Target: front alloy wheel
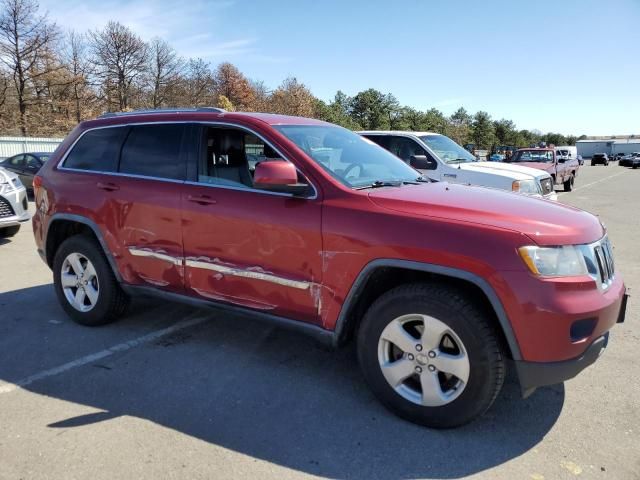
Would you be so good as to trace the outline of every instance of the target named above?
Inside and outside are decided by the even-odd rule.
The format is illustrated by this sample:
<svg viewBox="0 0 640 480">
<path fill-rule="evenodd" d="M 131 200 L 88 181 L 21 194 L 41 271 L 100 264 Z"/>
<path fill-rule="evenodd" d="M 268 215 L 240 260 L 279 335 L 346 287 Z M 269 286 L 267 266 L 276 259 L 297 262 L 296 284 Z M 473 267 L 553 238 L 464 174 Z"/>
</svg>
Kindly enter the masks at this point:
<svg viewBox="0 0 640 480">
<path fill-rule="evenodd" d="M 480 416 L 491 406 L 503 384 L 505 372 L 505 361 L 495 324 L 491 315 L 466 291 L 447 284 L 417 283 L 398 286 L 385 293 L 369 307 L 359 326 L 357 342 L 359 363 L 367 383 L 379 400 L 395 414 L 412 422 L 435 428 L 451 428 L 465 424 Z"/>
<path fill-rule="evenodd" d="M 448 404 L 460 396 L 468 382 L 470 368 L 469 359 L 462 341 L 446 324 L 428 315 L 410 314 L 393 319 L 382 332 L 378 346 L 378 358 L 381 370 L 389 385 L 400 395 L 407 400 L 416 404 L 431 407 L 437 407 Z"/>
</svg>

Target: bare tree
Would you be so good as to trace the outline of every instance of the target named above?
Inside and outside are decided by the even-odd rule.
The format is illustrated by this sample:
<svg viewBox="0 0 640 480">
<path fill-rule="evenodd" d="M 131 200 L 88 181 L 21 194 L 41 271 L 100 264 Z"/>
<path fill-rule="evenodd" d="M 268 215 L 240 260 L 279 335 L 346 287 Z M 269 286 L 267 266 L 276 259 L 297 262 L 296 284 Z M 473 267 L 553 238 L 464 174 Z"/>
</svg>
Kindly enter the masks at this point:
<svg viewBox="0 0 640 480">
<path fill-rule="evenodd" d="M 96 74 L 102 81 L 105 96 L 107 100 L 107 109 L 111 111 L 112 95 L 116 98 L 116 106 L 121 110 L 125 110 L 131 107 L 131 99 L 136 81 L 141 80 L 142 76 L 146 71 L 148 56 L 148 46 L 142 39 L 128 28 L 118 22 L 110 21 L 103 30 L 90 32 L 89 35 L 91 47 L 94 57 L 93 61 L 96 69 Z"/>
<path fill-rule="evenodd" d="M 175 103 L 175 94 L 178 87 L 185 64 L 183 59 L 179 57 L 176 51 L 165 41 L 159 38 L 155 38 L 151 40 L 150 49 L 148 73 L 151 85 L 151 103 L 153 108 L 158 108 L 169 103 Z"/>
<path fill-rule="evenodd" d="M 212 105 L 214 101 L 215 94 L 214 89 L 214 83 L 209 64 L 201 59 L 189 59 L 186 70 L 186 75 L 184 83 L 186 106 L 195 106 L 193 107 Z"/>
<path fill-rule="evenodd" d="M 254 93 L 254 98 L 248 108 L 252 111 L 261 112 L 265 112 L 269 111 L 270 105 L 270 98 L 271 92 L 263 81 L 259 80 L 251 80 L 250 83 L 252 89 Z"/>
<path fill-rule="evenodd" d="M 9 87 L 10 83 L 9 75 L 5 71 L 0 71 L 0 108 L 2 108 L 3 114 L 7 98 L 7 91 Z"/>
<path fill-rule="evenodd" d="M 30 100 L 32 84 L 38 77 L 50 73 L 48 62 L 43 62 L 57 36 L 57 29 L 55 24 L 49 23 L 46 15 L 38 15 L 39 5 L 36 0 L 3 0 L 1 4 L 2 11 L 0 18 L 0 60 L 11 72 L 16 94 L 19 113 L 19 130 L 24 137 L 27 133 L 26 116 Z"/>
<path fill-rule="evenodd" d="M 71 30 L 67 35 L 67 46 L 66 50 L 63 54 L 63 60 L 66 64 L 69 73 L 71 77 L 71 94 L 76 121 L 79 122 L 83 119 L 83 112 L 93 100 L 94 96 L 89 84 L 89 77 L 93 68 L 88 57 L 88 48 L 85 35 Z"/>
</svg>

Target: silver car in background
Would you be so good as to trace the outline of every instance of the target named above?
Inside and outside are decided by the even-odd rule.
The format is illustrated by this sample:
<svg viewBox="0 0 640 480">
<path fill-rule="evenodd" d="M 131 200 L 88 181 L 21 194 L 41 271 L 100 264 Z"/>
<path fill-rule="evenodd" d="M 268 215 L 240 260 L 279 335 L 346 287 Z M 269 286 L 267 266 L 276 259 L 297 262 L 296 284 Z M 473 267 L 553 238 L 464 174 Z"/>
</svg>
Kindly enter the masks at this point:
<svg viewBox="0 0 640 480">
<path fill-rule="evenodd" d="M 20 228 L 20 223 L 29 220 L 27 193 L 25 188 L 17 175 L 3 168 L 0 168 L 0 238 L 10 237 L 16 234 Z"/>
</svg>

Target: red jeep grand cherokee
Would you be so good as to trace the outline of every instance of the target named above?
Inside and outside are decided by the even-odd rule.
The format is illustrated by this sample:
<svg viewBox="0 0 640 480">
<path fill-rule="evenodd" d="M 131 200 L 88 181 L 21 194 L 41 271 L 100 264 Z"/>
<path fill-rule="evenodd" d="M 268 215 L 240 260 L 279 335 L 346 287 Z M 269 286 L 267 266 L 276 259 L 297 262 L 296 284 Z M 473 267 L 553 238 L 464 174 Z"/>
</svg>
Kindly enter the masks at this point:
<svg viewBox="0 0 640 480">
<path fill-rule="evenodd" d="M 616 271 L 606 230 L 594 215 L 567 206 L 502 191 L 428 181 L 394 155 L 350 131 L 321 121 L 267 114 L 231 113 L 211 108 L 110 114 L 80 124 L 67 138 L 35 179 L 37 212 L 32 219 L 38 252 L 53 271 L 56 294 L 67 313 L 81 325 L 102 325 L 122 316 L 130 295 L 138 292 L 249 313 L 276 324 L 304 331 L 335 347 L 356 338 L 360 364 L 369 386 L 386 406 L 402 417 L 427 426 L 444 428 L 463 424 L 486 412 L 502 388 L 507 360 L 512 358 L 525 396 L 539 386 L 565 381 L 595 361 L 607 343 L 609 328 L 624 319 L 626 298 L 624 282 Z"/>
</svg>

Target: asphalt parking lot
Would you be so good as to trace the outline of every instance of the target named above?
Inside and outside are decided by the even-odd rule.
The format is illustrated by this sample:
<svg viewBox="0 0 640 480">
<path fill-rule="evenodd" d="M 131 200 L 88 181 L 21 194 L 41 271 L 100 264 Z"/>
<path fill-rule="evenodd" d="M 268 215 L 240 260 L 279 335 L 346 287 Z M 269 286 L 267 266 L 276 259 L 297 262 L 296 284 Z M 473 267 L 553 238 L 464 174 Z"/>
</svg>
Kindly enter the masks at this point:
<svg viewBox="0 0 640 480">
<path fill-rule="evenodd" d="M 296 478 L 307 476 L 338 478 L 461 478 L 522 479 L 603 478 L 619 480 L 640 478 L 640 302 L 633 292 L 640 289 L 640 215 L 640 171 L 612 165 L 582 168 L 573 193 L 560 193 L 560 201 L 597 213 L 608 228 L 618 267 L 632 293 L 626 323 L 614 327 L 608 348 L 600 361 L 566 384 L 541 389 L 524 402 L 512 377 L 494 406 L 481 420 L 455 431 L 432 431 L 392 417 L 371 395 L 359 373 L 353 347 L 330 353 L 316 346 L 310 339 L 246 319 L 149 299 L 136 299 L 124 320 L 97 330 L 79 326 L 66 317 L 55 298 L 50 272 L 36 253 L 29 223 L 12 240 L 0 240 L 0 478 L 92 478 Z"/>
</svg>

